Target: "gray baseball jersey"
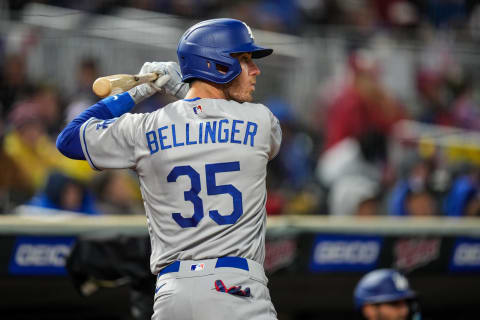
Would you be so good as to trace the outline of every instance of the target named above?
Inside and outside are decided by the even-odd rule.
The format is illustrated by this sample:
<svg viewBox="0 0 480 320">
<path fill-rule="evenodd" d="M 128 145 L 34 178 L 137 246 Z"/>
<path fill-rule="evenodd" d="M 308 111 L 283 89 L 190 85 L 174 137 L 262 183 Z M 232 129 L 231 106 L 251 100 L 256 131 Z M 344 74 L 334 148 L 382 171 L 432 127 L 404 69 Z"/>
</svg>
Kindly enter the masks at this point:
<svg viewBox="0 0 480 320">
<path fill-rule="evenodd" d="M 237 256 L 247 258 L 263 264 L 265 254 L 264 250 L 266 214 L 266 187 L 265 183 L 267 162 L 277 154 L 281 143 L 281 131 L 278 119 L 262 104 L 242 103 L 220 99 L 178 100 L 150 114 L 125 114 L 118 118 L 103 120 L 92 118 L 82 125 L 80 132 L 83 151 L 88 162 L 94 169 L 119 168 L 132 168 L 138 173 L 146 213 L 152 248 L 151 269 L 155 275 L 165 266 L 177 260 L 199 260 L 227 256 Z"/>
</svg>

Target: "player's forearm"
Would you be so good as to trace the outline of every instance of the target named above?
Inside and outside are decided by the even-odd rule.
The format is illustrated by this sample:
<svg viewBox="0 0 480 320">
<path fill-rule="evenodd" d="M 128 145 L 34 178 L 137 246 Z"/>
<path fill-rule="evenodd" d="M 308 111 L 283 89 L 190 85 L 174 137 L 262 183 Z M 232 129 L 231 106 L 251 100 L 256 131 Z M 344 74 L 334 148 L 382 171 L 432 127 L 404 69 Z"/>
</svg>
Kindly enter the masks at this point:
<svg viewBox="0 0 480 320">
<path fill-rule="evenodd" d="M 59 135 L 56 142 L 57 149 L 66 157 L 78 160 L 86 160 L 81 146 L 80 135 L 80 128 L 86 121 L 92 117 L 105 120 L 120 116 L 125 113 L 131 110 L 135 104 L 133 100 L 129 94 L 126 92 L 121 94 L 103 99 L 87 109 L 69 123 L 62 131 Z"/>
</svg>

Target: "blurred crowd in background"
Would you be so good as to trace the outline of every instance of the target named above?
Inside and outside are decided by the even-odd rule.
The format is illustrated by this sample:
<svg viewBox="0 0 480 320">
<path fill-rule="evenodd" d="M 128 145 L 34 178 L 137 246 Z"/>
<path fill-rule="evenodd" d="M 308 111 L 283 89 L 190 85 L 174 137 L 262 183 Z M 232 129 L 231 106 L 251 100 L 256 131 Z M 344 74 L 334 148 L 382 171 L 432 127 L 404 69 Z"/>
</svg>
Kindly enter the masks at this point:
<svg viewBox="0 0 480 320">
<path fill-rule="evenodd" d="M 379 28 L 406 27 L 416 31 L 421 27 L 427 25 L 437 28 L 453 28 L 466 30 L 464 36 L 470 36 L 477 39 L 480 35 L 478 30 L 467 31 L 476 28 L 480 22 L 480 8 L 475 0 L 233 0 L 229 1 L 221 0 L 92 0 L 79 1 L 58 0 L 45 0 L 36 2 L 77 9 L 90 12 L 103 14 L 114 10 L 118 6 L 125 6 L 154 11 L 195 19 L 207 19 L 215 17 L 230 17 L 240 19 L 253 27 L 265 30 L 294 34 L 301 34 L 313 26 L 326 25 L 350 25 L 365 33 L 376 32 Z M 27 4 L 33 0 L 7 0 L 8 5 L 14 17 Z M 409 38 L 414 35 L 408 34 Z"/>
<path fill-rule="evenodd" d="M 312 93 L 310 110 L 314 110 L 307 121 L 296 114 L 297 106 L 280 98 L 263 101 L 281 121 L 283 132 L 282 152 L 269 164 L 267 210 L 270 215 L 299 214 L 349 216 L 393 215 L 398 216 L 480 216 L 480 139 L 475 143 L 475 135 L 480 129 L 480 100 L 477 70 L 456 59 L 451 53 L 456 41 L 430 41 L 446 35 L 452 39 L 475 44 L 480 41 L 480 6 L 474 0 L 283 0 L 231 1 L 209 0 L 127 0 L 73 1 L 53 0 L 39 2 L 104 14 L 116 6 L 127 6 L 175 15 L 188 19 L 229 17 L 241 19 L 254 28 L 300 36 L 320 34 L 328 27 L 347 28 L 343 37 L 351 40 L 360 35 L 365 41 L 346 41 L 341 71 L 331 75 Z M 144 214 L 136 175 L 128 170 L 93 172 L 85 161 L 65 159 L 55 148 L 56 137 L 65 124 L 98 100 L 91 91 L 91 84 L 102 72 L 96 56 L 83 57 L 76 66 L 77 88 L 73 95 L 62 92 L 58 83 L 32 81 L 26 71 L 26 58 L 33 45 L 24 45 L 27 49 L 10 52 L 0 45 L 0 212 L 7 213 L 29 211 L 33 207 L 93 214 Z M 415 39 L 426 44 L 420 51 L 415 71 L 408 80 L 416 104 L 404 99 L 383 83 L 385 78 L 401 77 L 402 73 L 385 75 L 385 69 L 371 45 L 380 34 L 395 39 Z M 1 17 L 15 20 L 30 1 L 6 1 L 2 7 L 8 11 Z M 156 97 L 136 106 L 133 112 L 148 112 L 169 102 L 168 97 Z M 442 139 L 432 131 L 441 135 L 453 132 L 455 139 L 444 144 Z M 418 124 L 412 134 L 412 123 Z"/>
</svg>

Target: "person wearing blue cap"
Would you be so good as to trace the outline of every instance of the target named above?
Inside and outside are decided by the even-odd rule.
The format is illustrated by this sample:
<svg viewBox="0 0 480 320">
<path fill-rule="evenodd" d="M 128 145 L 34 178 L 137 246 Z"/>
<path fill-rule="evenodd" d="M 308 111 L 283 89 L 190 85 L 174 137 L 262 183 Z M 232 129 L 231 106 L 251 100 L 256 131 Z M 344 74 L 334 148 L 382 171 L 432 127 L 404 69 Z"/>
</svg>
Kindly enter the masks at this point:
<svg viewBox="0 0 480 320">
<path fill-rule="evenodd" d="M 373 320 L 420 320 L 421 317 L 417 300 L 417 293 L 410 288 L 409 283 L 406 277 L 396 270 L 392 269 L 378 269 L 368 273 L 362 277 L 356 286 L 354 292 L 354 301 L 355 307 L 362 319 Z"/>
</svg>

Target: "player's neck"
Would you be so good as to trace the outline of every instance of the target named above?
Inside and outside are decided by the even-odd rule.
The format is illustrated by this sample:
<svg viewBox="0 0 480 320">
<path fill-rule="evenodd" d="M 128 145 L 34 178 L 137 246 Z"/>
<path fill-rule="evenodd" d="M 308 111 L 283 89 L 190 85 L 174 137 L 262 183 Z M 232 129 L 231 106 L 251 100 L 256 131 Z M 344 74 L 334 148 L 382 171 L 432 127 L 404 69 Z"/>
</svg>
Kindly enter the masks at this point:
<svg viewBox="0 0 480 320">
<path fill-rule="evenodd" d="M 222 85 L 216 85 L 218 84 L 202 81 L 194 81 L 190 86 L 190 88 L 185 97 L 185 99 L 201 98 L 222 99 L 226 99 L 225 93 L 222 89 Z"/>
</svg>

